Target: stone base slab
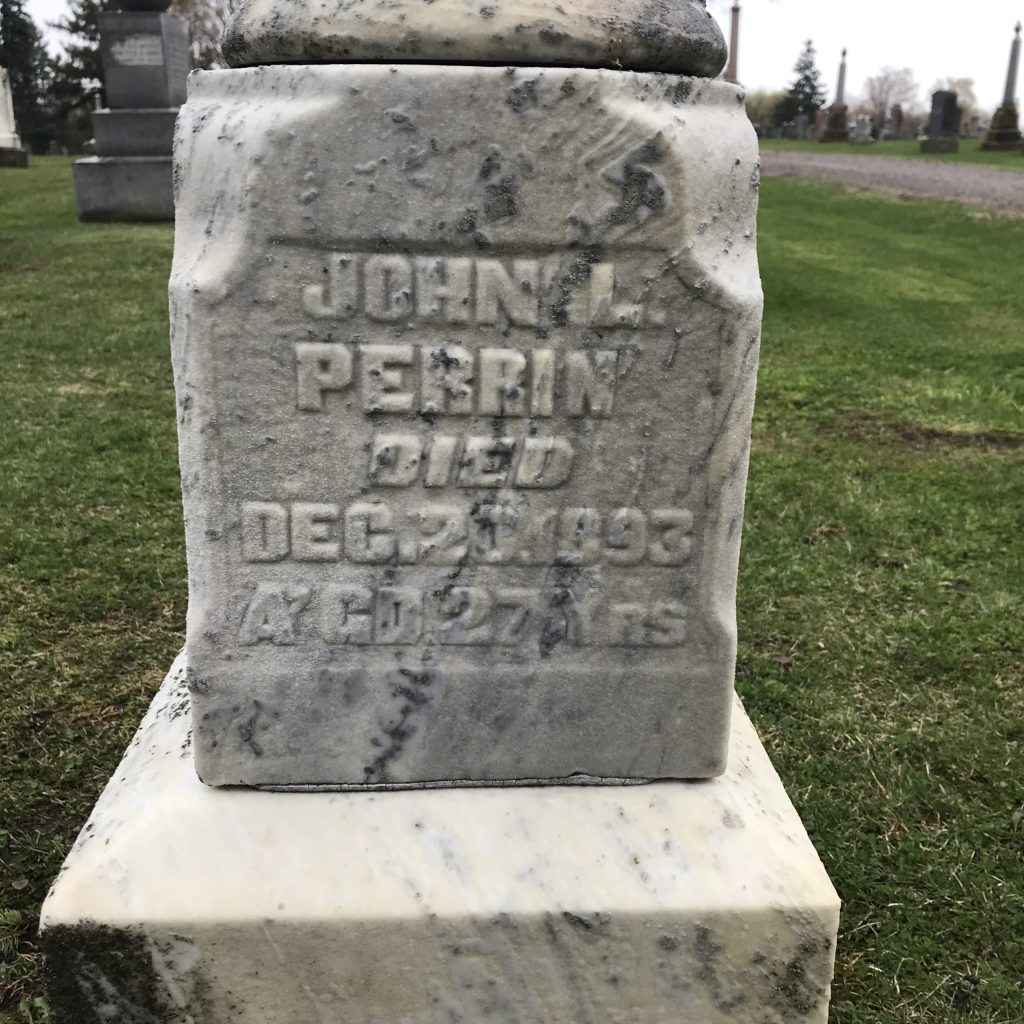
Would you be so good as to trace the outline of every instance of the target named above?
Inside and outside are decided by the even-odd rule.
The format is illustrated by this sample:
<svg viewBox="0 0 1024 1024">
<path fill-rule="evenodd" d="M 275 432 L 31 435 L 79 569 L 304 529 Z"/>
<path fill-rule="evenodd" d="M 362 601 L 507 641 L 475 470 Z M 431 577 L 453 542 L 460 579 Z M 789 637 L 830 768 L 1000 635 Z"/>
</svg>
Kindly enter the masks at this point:
<svg viewBox="0 0 1024 1024">
<path fill-rule="evenodd" d="M 0 167 L 28 168 L 28 154 L 26 150 L 20 148 L 0 146 Z"/>
<path fill-rule="evenodd" d="M 41 915 L 55 1022 L 159 1021 L 181 1024 L 446 1024 L 451 1021 L 537 1024 L 825 1024 L 839 915 L 839 900 L 752 726 L 739 705 L 733 716 L 729 770 L 716 781 L 621 787 L 471 789 L 372 793 L 280 793 L 206 788 L 192 769 L 184 658 L 178 659 L 52 888 Z"/>
<path fill-rule="evenodd" d="M 920 149 L 921 153 L 937 154 L 958 153 L 960 148 L 960 142 L 958 137 L 935 137 L 923 139 L 920 144 Z"/>
<path fill-rule="evenodd" d="M 86 221 L 162 221 L 174 219 L 173 174 L 171 157 L 96 156 L 73 162 L 73 174 L 79 220 Z"/>
<path fill-rule="evenodd" d="M 101 156 L 172 156 L 174 128 L 178 108 L 106 109 L 96 111 L 91 115 L 96 143 L 96 153 Z"/>
</svg>

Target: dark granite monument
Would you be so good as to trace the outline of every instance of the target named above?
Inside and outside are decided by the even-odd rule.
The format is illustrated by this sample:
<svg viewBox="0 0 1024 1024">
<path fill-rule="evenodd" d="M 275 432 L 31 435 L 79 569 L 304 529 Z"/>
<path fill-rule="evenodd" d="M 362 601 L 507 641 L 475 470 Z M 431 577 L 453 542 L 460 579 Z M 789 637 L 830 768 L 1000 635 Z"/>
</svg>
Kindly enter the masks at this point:
<svg viewBox="0 0 1024 1024">
<path fill-rule="evenodd" d="M 174 215 L 171 156 L 174 126 L 179 106 L 185 101 L 190 60 L 188 30 L 182 21 L 166 13 L 167 0 L 125 0 L 120 11 L 100 14 L 101 49 L 108 108 L 94 111 L 95 155 L 75 162 L 73 170 L 79 217 L 83 220 L 172 220 Z"/>
<path fill-rule="evenodd" d="M 921 141 L 920 148 L 923 153 L 954 153 L 959 151 L 959 135 L 961 123 L 961 115 L 957 91 L 939 90 L 933 94 L 931 111 L 926 138 Z"/>
</svg>

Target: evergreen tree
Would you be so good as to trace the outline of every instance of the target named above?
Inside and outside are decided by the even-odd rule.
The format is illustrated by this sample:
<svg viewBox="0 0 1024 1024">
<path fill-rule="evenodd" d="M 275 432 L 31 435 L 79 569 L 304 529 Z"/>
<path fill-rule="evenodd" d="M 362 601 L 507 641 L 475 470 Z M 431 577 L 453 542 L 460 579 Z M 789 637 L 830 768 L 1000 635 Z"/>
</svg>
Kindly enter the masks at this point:
<svg viewBox="0 0 1024 1024">
<path fill-rule="evenodd" d="M 24 9 L 22 0 L 0 0 L 0 65 L 7 69 L 10 81 L 15 120 L 22 142 L 36 152 L 44 152 L 53 136 L 53 112 L 51 108 L 50 95 L 52 76 L 52 61 L 43 43 L 41 35 L 31 16 Z"/>
<path fill-rule="evenodd" d="M 102 99 L 103 94 L 99 28 L 99 14 L 114 7 L 114 0 L 71 0 L 68 13 L 61 19 L 50 24 L 68 37 L 62 43 L 65 53 L 56 63 L 54 83 L 54 95 L 61 112 L 70 117 L 86 115 L 95 105 L 97 95 Z"/>
<path fill-rule="evenodd" d="M 816 66 L 816 53 L 812 40 L 807 40 L 794 68 L 796 78 L 788 90 L 784 100 L 776 107 L 775 118 L 778 124 L 794 120 L 801 112 L 813 118 L 814 114 L 825 106 L 827 94 L 822 81 L 821 73 Z"/>
<path fill-rule="evenodd" d="M 207 69 L 225 66 L 221 46 L 221 41 L 227 21 L 233 7 L 233 0 L 173 0 L 169 13 L 184 20 L 189 28 L 193 68 Z"/>
</svg>

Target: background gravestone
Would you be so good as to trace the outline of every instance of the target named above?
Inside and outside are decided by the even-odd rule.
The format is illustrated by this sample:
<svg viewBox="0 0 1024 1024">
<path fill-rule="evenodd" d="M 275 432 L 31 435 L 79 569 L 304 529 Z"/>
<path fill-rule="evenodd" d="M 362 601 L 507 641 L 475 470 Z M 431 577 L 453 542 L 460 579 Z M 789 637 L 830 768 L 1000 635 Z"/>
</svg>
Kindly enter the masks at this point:
<svg viewBox="0 0 1024 1024">
<path fill-rule="evenodd" d="M 824 127 L 819 138 L 821 142 L 844 142 L 849 141 L 849 133 L 848 110 L 845 99 L 845 90 L 847 71 L 847 50 L 843 48 L 838 76 L 836 95 L 833 103 L 828 109 Z"/>
<path fill-rule="evenodd" d="M 173 182 L 171 160 L 174 126 L 179 105 L 185 101 L 190 56 L 187 26 L 182 21 L 165 13 L 167 3 L 162 0 L 125 0 L 120 11 L 101 13 L 99 21 L 107 107 L 92 114 L 96 156 L 74 162 L 73 169 L 79 216 L 81 220 L 168 220 L 174 217 Z"/>
<path fill-rule="evenodd" d="M 1015 27 L 1015 34 L 1012 42 L 1003 99 L 1001 104 L 994 114 L 982 146 L 986 150 L 1009 150 L 1021 148 L 1022 142 L 1016 96 L 1021 47 L 1021 24 L 1019 21 Z"/>
<path fill-rule="evenodd" d="M 921 141 L 921 151 L 928 153 L 953 153 L 959 151 L 959 138 L 961 119 L 961 112 L 958 101 L 958 95 L 955 91 L 939 90 L 933 94 L 927 137 Z"/>
<path fill-rule="evenodd" d="M 194 75 L 176 133 L 178 202 L 171 288 L 172 342 L 190 580 L 187 644 L 41 912 L 54 1008 L 69 1019 L 290 1024 L 297 1019 L 406 1024 L 493 1020 L 501 1024 L 733 1024 L 738 1017 L 825 1024 L 838 923 L 838 898 L 734 694 L 736 577 L 762 301 L 756 258 L 757 144 L 738 88 L 713 79 L 725 62 L 724 43 L 702 4 L 620 4 L 613 21 L 581 5 L 474 9 L 457 0 L 379 7 L 254 0 L 236 13 L 226 50 L 238 68 Z"/>
<path fill-rule="evenodd" d="M 13 100 L 8 72 L 5 68 L 0 67 L 0 166 L 17 167 L 28 167 L 28 154 L 22 147 L 20 138 L 17 134 L 13 108 Z"/>
</svg>

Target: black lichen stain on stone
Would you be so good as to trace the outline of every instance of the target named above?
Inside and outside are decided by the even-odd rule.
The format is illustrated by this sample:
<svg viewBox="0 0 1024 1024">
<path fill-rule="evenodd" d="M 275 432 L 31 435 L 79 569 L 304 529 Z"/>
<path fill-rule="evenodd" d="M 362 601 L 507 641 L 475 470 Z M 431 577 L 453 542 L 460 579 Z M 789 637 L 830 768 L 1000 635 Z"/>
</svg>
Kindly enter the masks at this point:
<svg viewBox="0 0 1024 1024">
<path fill-rule="evenodd" d="M 657 940 L 657 944 L 660 949 L 665 952 L 673 952 L 677 951 L 679 947 L 679 940 L 669 935 L 663 935 Z"/>
<path fill-rule="evenodd" d="M 724 952 L 724 946 L 716 940 L 712 931 L 704 926 L 696 926 L 692 951 L 698 964 L 696 979 L 706 987 L 718 1011 L 730 1013 L 747 1003 L 748 997 L 744 991 L 728 997 L 725 991 L 725 986 L 719 974 L 717 963 L 719 956 Z"/>
<path fill-rule="evenodd" d="M 660 133 L 626 155 L 619 166 L 605 174 L 605 178 L 620 190 L 619 202 L 603 214 L 603 227 L 612 228 L 636 221 L 642 209 L 646 209 L 651 215 L 665 211 L 668 200 L 667 190 L 661 180 L 651 169 L 649 165 L 659 162 L 665 155 L 665 145 Z"/>
<path fill-rule="evenodd" d="M 203 695 L 209 692 L 210 686 L 208 681 L 198 676 L 192 667 L 187 667 L 185 674 L 186 685 L 189 692 L 194 694 Z"/>
<path fill-rule="evenodd" d="M 550 45 L 556 46 L 570 38 L 567 32 L 546 27 L 538 31 L 539 38 L 544 42 Z"/>
<path fill-rule="evenodd" d="M 170 995 L 153 961 L 153 945 L 141 931 L 85 921 L 74 926 L 60 925 L 48 927 L 42 934 L 44 957 L 44 981 L 49 998 L 53 1024 L 102 1024 L 113 1019 L 118 1024 L 177 1024 L 188 1018 L 208 1024 L 217 1024 L 210 999 L 208 982 L 198 971 L 190 970 L 187 984 L 176 984 L 179 993 L 190 993 L 185 1006 L 178 1005 Z"/>
<path fill-rule="evenodd" d="M 535 79 L 531 79 L 512 87 L 509 91 L 506 101 L 508 105 L 513 111 L 520 113 L 529 108 L 537 105 L 538 101 L 537 92 L 537 83 Z"/>
<path fill-rule="evenodd" d="M 674 105 L 680 105 L 684 104 L 689 100 L 694 88 L 695 83 L 692 79 L 686 78 L 680 78 L 671 85 L 665 90 L 665 98 Z"/>
<path fill-rule="evenodd" d="M 563 919 L 577 931 L 590 932 L 595 927 L 594 923 L 582 916 L 567 911 L 562 913 Z"/>
<path fill-rule="evenodd" d="M 765 1000 L 778 1013 L 783 1021 L 801 1021 L 822 1004 L 826 991 L 813 980 L 814 976 L 825 977 L 828 973 L 828 955 L 831 948 L 831 940 L 816 941 L 809 939 L 801 943 L 796 952 L 790 959 L 770 968 L 768 972 L 773 982 Z"/>
<path fill-rule="evenodd" d="M 541 627 L 538 649 L 541 658 L 549 658 L 560 644 L 567 643 L 572 647 L 580 642 L 583 625 L 575 588 L 581 574 L 581 569 L 564 566 L 552 566 L 547 575 L 551 585 L 547 611 Z"/>
<path fill-rule="evenodd" d="M 390 707 L 383 708 L 380 723 L 380 735 L 372 737 L 370 742 L 379 752 L 369 764 L 363 767 L 364 784 L 383 784 L 389 782 L 389 766 L 403 751 L 408 741 L 416 734 L 418 720 L 422 718 L 432 702 L 432 690 L 442 675 L 434 663 L 432 654 L 427 650 L 423 655 L 421 671 L 401 666 L 389 672 L 387 678 L 389 685 L 391 702 Z"/>
<path fill-rule="evenodd" d="M 483 185 L 483 212 L 485 220 L 491 223 L 508 219 L 515 216 L 518 211 L 518 183 L 515 176 L 507 173 L 502 174 L 502 163 L 500 150 L 493 148 L 482 160 L 478 176 Z"/>
<path fill-rule="evenodd" d="M 260 732 L 264 732 L 272 725 L 272 720 L 280 717 L 279 712 L 268 712 L 263 703 L 257 699 L 252 699 L 252 709 L 237 726 L 238 735 L 243 745 L 247 746 L 252 754 L 256 757 L 262 757 L 265 751 L 263 746 L 257 738 Z"/>
<path fill-rule="evenodd" d="M 590 279 L 592 266 L 602 261 L 604 257 L 604 248 L 598 244 L 575 252 L 566 271 L 559 276 L 555 288 L 556 297 L 549 306 L 549 316 L 552 325 L 558 327 L 567 325 L 569 318 L 569 308 L 575 291 L 586 284 Z"/>
</svg>

